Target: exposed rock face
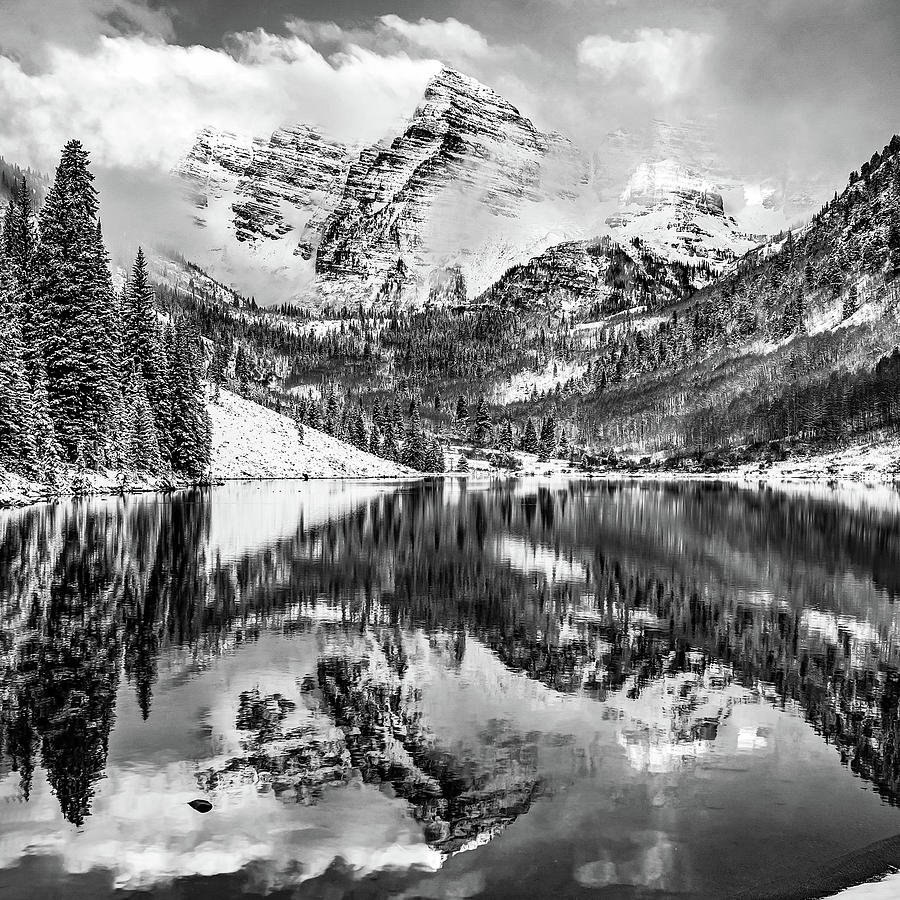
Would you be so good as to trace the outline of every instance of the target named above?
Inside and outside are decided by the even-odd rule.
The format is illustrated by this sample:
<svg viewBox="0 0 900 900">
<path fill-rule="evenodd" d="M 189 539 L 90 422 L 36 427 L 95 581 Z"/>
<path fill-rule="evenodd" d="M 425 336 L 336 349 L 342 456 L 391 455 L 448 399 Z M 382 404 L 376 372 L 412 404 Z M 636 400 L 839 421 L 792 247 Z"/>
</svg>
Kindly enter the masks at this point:
<svg viewBox="0 0 900 900">
<path fill-rule="evenodd" d="M 612 132 L 589 162 L 561 134 L 541 132 L 508 101 L 478 82 L 446 67 L 431 80 L 417 108 L 399 135 L 363 149 L 347 148 L 305 125 L 279 129 L 269 138 L 253 140 L 205 129 L 177 171 L 193 185 L 200 223 L 208 227 L 211 249 L 223 258 L 283 279 L 266 301 L 299 298 L 335 306 L 375 301 L 455 302 L 462 284 L 468 299 L 480 295 L 511 267 L 524 264 L 553 245 L 609 233 L 625 246 L 635 238 L 661 257 L 718 270 L 760 242 L 762 234 L 778 232 L 809 206 L 805 186 L 776 180 L 752 185 L 721 170 L 710 125 L 653 123 L 645 133 Z M 452 290 L 448 290 L 447 271 L 459 274 Z"/>
<path fill-rule="evenodd" d="M 224 204 L 219 214 L 238 242 L 247 243 L 256 250 L 268 241 L 277 241 L 290 236 L 292 251 L 308 260 L 313 254 L 324 219 L 339 200 L 342 183 L 350 164 L 351 152 L 342 145 L 328 140 L 310 126 L 277 129 L 269 139 L 248 140 L 232 133 L 206 129 L 201 132 L 193 148 L 176 170 L 195 187 L 194 200 L 201 210 Z"/>
<path fill-rule="evenodd" d="M 326 212 L 337 199 L 340 186 L 349 166 L 350 154 L 346 147 L 326 139 L 317 131 L 307 126 L 278 129 L 268 141 L 254 142 L 252 158 L 243 172 L 237 189 L 238 201 L 233 204 L 237 240 L 279 239 L 295 229 L 301 232 L 300 254 L 308 259 Z M 309 232 L 304 239 L 303 228 Z"/>
<path fill-rule="evenodd" d="M 540 132 L 508 102 L 486 86 L 446 68 L 433 79 L 403 132 L 394 139 L 355 151 L 327 139 L 306 125 L 280 129 L 267 139 L 252 140 L 206 128 L 176 172 L 191 184 L 201 224 L 214 229 L 227 253 L 238 253 L 270 272 L 305 269 L 315 282 L 292 285 L 294 294 L 314 294 L 320 301 L 338 303 L 378 300 L 427 300 L 434 287 L 432 275 L 449 267 L 461 273 L 470 294 L 484 290 L 512 263 L 521 262 L 562 238 L 583 235 L 584 212 L 576 209 L 586 183 L 585 162 L 564 136 Z"/>
<path fill-rule="evenodd" d="M 429 85 L 405 132 L 388 145 L 367 148 L 351 167 L 341 201 L 328 220 L 316 262 L 319 290 L 326 296 L 351 291 L 359 299 L 418 298 L 428 284 L 428 271 L 454 251 L 462 256 L 461 267 L 469 282 L 476 281 L 465 257 L 486 247 L 500 230 L 517 231 L 515 222 L 525 204 L 554 200 L 571 203 L 574 180 L 554 177 L 560 169 L 578 167 L 577 154 L 565 138 L 541 133 L 509 103 L 487 87 L 446 68 Z M 488 220 L 509 220 L 500 228 Z"/>
<path fill-rule="evenodd" d="M 511 268 L 480 297 L 481 301 L 532 308 L 539 305 L 570 310 L 592 311 L 602 315 L 612 315 L 625 309 L 649 306 L 661 307 L 681 300 L 691 284 L 691 274 L 686 267 L 659 257 L 648 250 L 632 246 L 622 247 L 608 237 L 597 240 L 567 242 L 554 246 L 523 264 Z"/>
<path fill-rule="evenodd" d="M 189 182 L 192 188 L 192 199 L 199 210 L 206 210 L 212 201 L 220 200 L 235 190 L 238 181 L 252 160 L 252 140 L 234 133 L 206 128 L 199 133 L 191 150 L 178 166 L 175 172 Z M 196 217 L 199 225 L 206 225 L 205 217 L 202 213 Z"/>
</svg>

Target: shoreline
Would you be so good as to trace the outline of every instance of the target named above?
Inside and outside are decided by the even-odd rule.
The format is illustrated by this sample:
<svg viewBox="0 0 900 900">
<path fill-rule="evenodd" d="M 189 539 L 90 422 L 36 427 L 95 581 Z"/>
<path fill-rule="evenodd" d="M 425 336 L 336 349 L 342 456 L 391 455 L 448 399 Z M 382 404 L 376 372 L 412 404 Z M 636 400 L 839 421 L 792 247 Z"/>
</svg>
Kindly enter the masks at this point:
<svg viewBox="0 0 900 900">
<path fill-rule="evenodd" d="M 278 481 L 306 482 L 315 481 L 392 482 L 403 483 L 429 479 L 450 479 L 476 483 L 507 479 L 588 480 L 622 482 L 723 484 L 751 489 L 794 489 L 815 488 L 875 490 L 881 488 L 900 490 L 900 473 L 889 473 L 881 477 L 865 479 L 844 473 L 793 474 L 763 469 L 729 469 L 713 472 L 700 472 L 688 470 L 622 469 L 583 469 L 555 467 L 517 470 L 477 469 L 467 472 L 452 471 L 429 473 L 348 475 L 344 474 L 286 475 L 216 475 L 196 481 L 171 479 L 163 477 L 145 478 L 130 476 L 122 483 L 114 476 L 102 473 L 77 473 L 60 487 L 30 481 L 10 473 L 0 473 L 0 510 L 19 509 L 38 504 L 90 497 L 128 496 L 149 493 L 165 494 L 188 489 L 217 486 L 232 482 L 249 481 L 257 482 Z M 84 480 L 78 485 L 72 484 L 79 477 Z"/>
</svg>

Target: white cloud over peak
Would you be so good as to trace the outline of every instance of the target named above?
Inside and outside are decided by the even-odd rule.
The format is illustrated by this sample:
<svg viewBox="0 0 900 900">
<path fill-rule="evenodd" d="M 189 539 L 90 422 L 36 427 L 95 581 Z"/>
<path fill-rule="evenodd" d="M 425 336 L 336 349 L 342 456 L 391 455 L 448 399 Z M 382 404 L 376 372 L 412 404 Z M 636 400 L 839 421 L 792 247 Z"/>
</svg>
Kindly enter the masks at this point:
<svg viewBox="0 0 900 900">
<path fill-rule="evenodd" d="M 69 47 L 84 49 L 95 46 L 98 36 L 118 36 L 137 33 L 165 38 L 171 37 L 173 32 L 172 23 L 166 12 L 149 8 L 143 0 L 2 0 L 2 28 L 0 32 L 0 54 L 21 60 L 26 66 L 44 62 L 49 44 L 62 42 Z"/>
<path fill-rule="evenodd" d="M 596 73 L 606 82 L 621 80 L 634 84 L 642 94 L 655 96 L 663 100 L 671 100 L 691 90 L 701 75 L 712 40 L 708 34 L 677 29 L 640 28 L 627 39 L 618 39 L 606 34 L 589 35 L 578 44 L 577 58 L 581 66 Z"/>
<path fill-rule="evenodd" d="M 484 57 L 491 53 L 491 47 L 485 37 L 476 29 L 451 17 L 441 22 L 421 17 L 417 22 L 409 22 L 395 14 L 380 16 L 379 21 L 384 28 L 406 39 L 412 44 L 436 54 L 443 59 L 449 59 L 463 57 L 475 58 Z"/>
<path fill-rule="evenodd" d="M 234 36 L 229 51 L 198 46 L 183 47 L 144 36 L 102 37 L 89 49 L 48 46 L 45 64 L 36 72 L 28 71 L 19 60 L 0 56 L 0 151 L 9 159 L 49 169 L 66 139 L 80 136 L 98 165 L 168 169 L 177 161 L 201 126 L 210 125 L 235 131 L 265 134 L 282 124 L 303 121 L 317 124 L 341 140 L 377 140 L 397 118 L 411 112 L 438 63 L 414 58 L 402 52 L 383 54 L 351 44 L 328 58 L 297 35 L 277 36 L 261 30 Z"/>
</svg>

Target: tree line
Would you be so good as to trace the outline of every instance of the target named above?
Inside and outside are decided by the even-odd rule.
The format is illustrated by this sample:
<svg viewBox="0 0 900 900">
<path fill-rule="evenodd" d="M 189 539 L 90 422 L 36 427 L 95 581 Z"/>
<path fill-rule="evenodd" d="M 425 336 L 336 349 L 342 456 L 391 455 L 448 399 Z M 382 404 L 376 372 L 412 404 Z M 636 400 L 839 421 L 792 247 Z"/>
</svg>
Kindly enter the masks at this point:
<svg viewBox="0 0 900 900">
<path fill-rule="evenodd" d="M 24 180 L 17 184 L 5 214 L 0 245 L 0 466 L 33 479 L 53 483 L 66 468 L 80 471 L 117 470 L 159 475 L 174 474 L 197 480 L 209 469 L 211 449 L 210 427 L 201 377 L 204 353 L 198 329 L 186 316 L 161 317 L 156 307 L 143 253 L 139 251 L 129 279 L 121 293 L 114 289 L 99 216 L 99 204 L 87 153 L 78 140 L 72 140 L 64 147 L 53 182 L 38 216 L 33 209 L 31 192 Z"/>
</svg>

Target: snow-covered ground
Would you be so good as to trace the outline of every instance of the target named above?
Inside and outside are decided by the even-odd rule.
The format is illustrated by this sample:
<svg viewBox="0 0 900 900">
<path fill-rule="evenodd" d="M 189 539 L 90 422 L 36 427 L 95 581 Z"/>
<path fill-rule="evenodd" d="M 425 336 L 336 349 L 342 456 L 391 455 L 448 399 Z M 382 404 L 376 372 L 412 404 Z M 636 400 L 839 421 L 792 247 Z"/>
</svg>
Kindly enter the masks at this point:
<svg viewBox="0 0 900 900">
<path fill-rule="evenodd" d="M 843 900 L 896 900 L 900 895 L 900 873 L 895 872 L 888 875 L 878 882 L 867 882 L 845 890 L 833 896 L 833 898 Z"/>
<path fill-rule="evenodd" d="M 795 456 L 761 468 L 759 464 L 750 464 L 739 467 L 737 474 L 747 479 L 760 479 L 768 482 L 849 481 L 873 484 L 900 479 L 900 438 L 893 437 L 888 439 L 856 442 L 846 447 L 827 452 Z"/>
<path fill-rule="evenodd" d="M 410 469 L 374 456 L 312 428 L 305 427 L 302 442 L 296 424 L 291 419 L 222 389 L 219 402 L 209 404 L 213 433 L 212 478 L 294 478 L 303 476 L 327 478 L 354 477 L 396 477 L 414 474 Z"/>
</svg>

